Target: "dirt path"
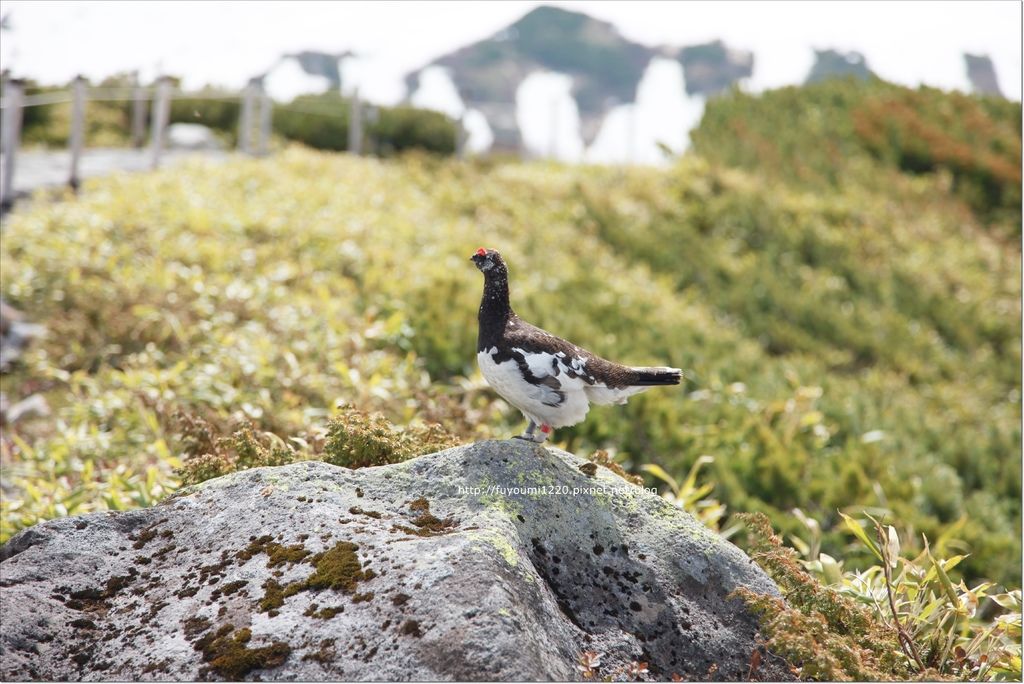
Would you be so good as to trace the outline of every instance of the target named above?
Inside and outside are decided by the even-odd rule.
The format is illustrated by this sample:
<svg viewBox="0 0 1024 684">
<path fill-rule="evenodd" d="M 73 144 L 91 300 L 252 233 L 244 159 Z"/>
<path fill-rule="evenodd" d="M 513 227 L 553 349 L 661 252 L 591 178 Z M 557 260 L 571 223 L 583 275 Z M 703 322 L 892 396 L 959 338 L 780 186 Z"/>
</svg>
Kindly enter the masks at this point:
<svg viewBox="0 0 1024 684">
<path fill-rule="evenodd" d="M 16 199 L 25 196 L 38 189 L 59 187 L 68 184 L 70 169 L 70 153 L 66 151 L 20 150 L 17 155 L 13 186 Z M 114 148 L 93 148 L 85 151 L 80 161 L 79 174 L 81 179 L 88 179 L 122 171 L 134 172 L 149 170 L 151 166 L 151 154 L 148 149 Z M 186 158 L 198 155 L 214 159 L 226 159 L 230 153 L 214 150 L 167 150 L 161 156 L 161 166 L 177 163 Z"/>
</svg>

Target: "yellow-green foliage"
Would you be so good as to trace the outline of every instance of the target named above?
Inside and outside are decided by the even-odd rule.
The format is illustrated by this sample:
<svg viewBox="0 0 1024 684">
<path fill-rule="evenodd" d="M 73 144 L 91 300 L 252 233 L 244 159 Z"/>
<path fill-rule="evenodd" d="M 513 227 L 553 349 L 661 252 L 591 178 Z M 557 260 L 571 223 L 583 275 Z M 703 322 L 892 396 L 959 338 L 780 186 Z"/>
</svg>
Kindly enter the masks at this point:
<svg viewBox="0 0 1024 684">
<path fill-rule="evenodd" d="M 780 586 L 786 601 L 742 588 L 736 591 L 759 616 L 768 649 L 786 659 L 800 678 L 821 681 L 857 681 L 958 679 L 968 681 L 1019 681 L 1021 676 L 1021 639 L 1020 590 L 989 595 L 987 582 L 969 589 L 961 582 L 955 586 L 947 574 L 963 557 L 938 560 L 927 550 L 914 559 L 901 558 L 898 533 L 891 526 L 886 530 L 876 522 L 877 544 L 850 518 L 850 527 L 880 563 L 860 572 L 842 572 L 841 565 L 827 555 L 801 561 L 793 549 L 783 547 L 764 514 L 740 514 L 750 533 L 749 547 L 751 555 Z M 978 619 L 979 605 L 989 598 L 990 618 Z"/>
<path fill-rule="evenodd" d="M 380 415 L 372 416 L 357 410 L 349 409 L 332 418 L 328 424 L 323 460 L 333 464 L 353 468 L 381 465 L 403 461 L 417 455 L 435 452 L 458 445 L 457 439 L 438 424 L 415 426 L 403 431 L 398 430 Z"/>
<path fill-rule="evenodd" d="M 689 512 L 707 526 L 726 538 L 732 537 L 739 529 L 739 524 L 734 524 L 723 528 L 722 524 L 726 514 L 726 506 L 710 496 L 716 487 L 713 482 L 698 483 L 698 477 L 702 466 L 714 463 L 714 458 L 705 454 L 695 461 L 685 479 L 680 482 L 657 464 L 644 464 L 641 469 L 667 485 L 669 489 L 661 495 L 677 507 Z"/>
<path fill-rule="evenodd" d="M 786 601 L 756 594 L 745 588 L 737 591 L 761 617 L 769 650 L 784 657 L 798 669 L 801 677 L 816 680 L 844 680 L 875 681 L 885 679 L 906 679 L 909 673 L 894 632 L 864 608 L 830 588 L 820 584 L 798 565 L 795 551 L 782 546 L 764 515 L 739 514 L 751 530 L 749 552 L 780 586 Z"/>
<path fill-rule="evenodd" d="M 250 422 L 246 422 L 228 437 L 213 437 L 214 428 L 200 418 L 182 415 L 181 423 L 184 463 L 178 474 L 183 484 L 194 484 L 235 471 L 258 467 L 282 465 L 300 460 L 303 456 L 272 433 L 257 434 Z"/>
<path fill-rule="evenodd" d="M 419 156 L 383 161 L 292 149 L 268 159 L 201 164 L 92 182 L 77 200 L 23 207 L 4 222 L 2 296 L 51 330 L 3 385 L 13 400 L 42 387 L 55 417 L 17 424 L 4 444 L 3 538 L 43 517 L 148 503 L 179 484 L 172 473 L 190 449 L 173 414 L 203 416 L 221 438 L 249 422 L 261 448 L 247 457 L 257 464 L 282 447 L 322 459 L 328 419 L 339 402 L 382 414 L 395 425 L 439 424 L 463 441 L 514 434 L 521 419 L 485 387 L 473 363 L 481 277 L 466 258 L 480 245 L 501 249 L 511 266 L 513 304 L 523 317 L 616 360 L 639 365 L 670 364 L 688 370 L 682 388 L 657 388 L 620 407 L 595 407 L 584 424 L 555 433 L 556 442 L 582 453 L 609 447 L 627 467 L 653 461 L 680 482 L 703 453 L 715 457 L 704 473 L 715 489 L 707 495 L 736 511 L 763 511 L 787 534 L 801 529 L 793 507 L 821 521 L 823 551 L 844 556 L 849 539 L 837 510 L 867 506 L 889 511 L 912 547 L 924 531 L 942 554 L 971 552 L 955 572 L 1017 586 L 1020 581 L 1020 251 L 988 217 L 982 222 L 940 174 L 895 175 L 886 183 L 805 189 L 759 172 L 719 168 L 694 155 L 667 170 L 463 162 Z M 339 431 L 337 458 L 372 463 L 383 450 L 359 446 Z M 869 553 L 853 550 L 850 566 L 870 563 Z"/>
</svg>

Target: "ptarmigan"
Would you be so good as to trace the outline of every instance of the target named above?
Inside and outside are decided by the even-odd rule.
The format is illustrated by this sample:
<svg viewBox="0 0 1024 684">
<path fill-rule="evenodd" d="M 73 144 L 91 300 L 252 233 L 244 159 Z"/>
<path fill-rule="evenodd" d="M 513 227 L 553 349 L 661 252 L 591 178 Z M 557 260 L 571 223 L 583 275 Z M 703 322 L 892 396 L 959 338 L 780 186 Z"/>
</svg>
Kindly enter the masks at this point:
<svg viewBox="0 0 1024 684">
<path fill-rule="evenodd" d="M 543 443 L 553 428 L 572 426 L 584 420 L 591 404 L 625 404 L 628 397 L 659 385 L 676 385 L 680 383 L 681 370 L 669 367 L 629 367 L 606 360 L 576 345 L 555 336 L 520 319 L 510 307 L 507 267 L 499 253 L 493 250 L 481 248 L 470 258 L 484 275 L 484 290 L 479 310 L 478 363 L 485 379 L 504 399 L 521 411 L 529 422 L 525 432 L 518 438 Z M 541 435 L 534 436 L 538 427 Z"/>
</svg>

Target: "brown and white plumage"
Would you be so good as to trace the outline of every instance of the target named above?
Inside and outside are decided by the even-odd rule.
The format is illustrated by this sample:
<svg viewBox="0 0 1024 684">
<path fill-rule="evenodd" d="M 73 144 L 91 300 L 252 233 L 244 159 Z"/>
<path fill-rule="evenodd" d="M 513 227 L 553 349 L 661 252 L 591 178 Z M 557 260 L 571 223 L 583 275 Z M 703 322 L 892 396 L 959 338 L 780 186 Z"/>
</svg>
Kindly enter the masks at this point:
<svg viewBox="0 0 1024 684">
<path fill-rule="evenodd" d="M 478 363 L 486 380 L 503 398 L 521 411 L 530 423 L 521 438 L 543 442 L 552 428 L 571 426 L 583 421 L 591 404 L 623 404 L 633 395 L 655 386 L 680 384 L 681 370 L 668 367 L 631 367 L 609 361 L 520 319 L 510 307 L 507 266 L 497 251 L 480 248 L 471 258 L 484 275 L 485 284 L 479 312 Z M 535 430 L 539 427 L 542 435 L 535 437 Z"/>
</svg>

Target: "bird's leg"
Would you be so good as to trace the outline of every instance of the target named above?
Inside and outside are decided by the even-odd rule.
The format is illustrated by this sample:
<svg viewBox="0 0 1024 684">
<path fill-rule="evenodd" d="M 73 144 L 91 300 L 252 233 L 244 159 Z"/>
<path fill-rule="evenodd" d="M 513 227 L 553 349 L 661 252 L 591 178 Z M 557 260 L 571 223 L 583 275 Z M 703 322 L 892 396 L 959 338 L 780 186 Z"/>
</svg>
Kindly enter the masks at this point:
<svg viewBox="0 0 1024 684">
<path fill-rule="evenodd" d="M 545 442 L 552 429 L 550 426 L 546 424 L 542 424 L 540 427 L 541 434 L 540 438 L 536 440 L 539 444 Z"/>
<path fill-rule="evenodd" d="M 535 423 L 532 420 L 528 420 L 528 425 L 524 433 L 515 437 L 518 439 L 522 439 L 526 441 L 535 442 L 536 440 L 534 436 L 534 433 L 537 427 Z"/>
</svg>

